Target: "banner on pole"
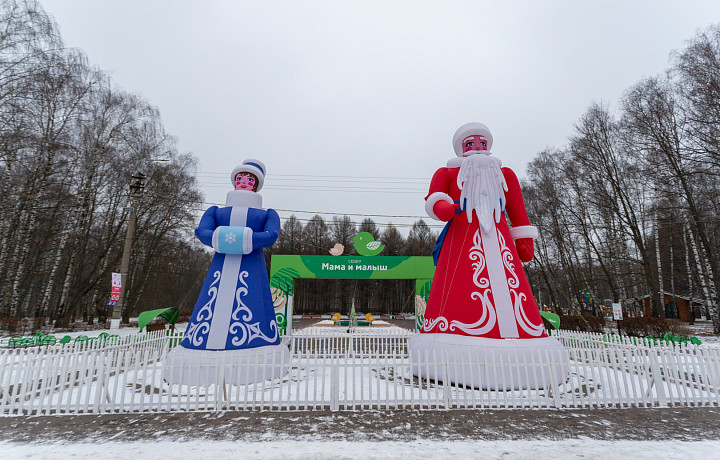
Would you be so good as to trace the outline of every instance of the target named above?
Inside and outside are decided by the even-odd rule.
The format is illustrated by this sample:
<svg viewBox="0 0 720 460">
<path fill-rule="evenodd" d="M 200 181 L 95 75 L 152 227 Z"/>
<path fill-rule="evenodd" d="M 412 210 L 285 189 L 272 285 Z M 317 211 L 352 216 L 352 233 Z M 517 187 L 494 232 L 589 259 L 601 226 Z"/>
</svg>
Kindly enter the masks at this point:
<svg viewBox="0 0 720 460">
<path fill-rule="evenodd" d="M 612 303 L 613 313 L 613 319 L 618 321 L 623 319 L 622 308 L 622 304 L 620 303 Z"/>
<path fill-rule="evenodd" d="M 122 286 L 121 283 L 121 273 L 112 273 L 112 281 L 111 298 L 108 305 L 116 305 L 119 300 Z"/>
</svg>

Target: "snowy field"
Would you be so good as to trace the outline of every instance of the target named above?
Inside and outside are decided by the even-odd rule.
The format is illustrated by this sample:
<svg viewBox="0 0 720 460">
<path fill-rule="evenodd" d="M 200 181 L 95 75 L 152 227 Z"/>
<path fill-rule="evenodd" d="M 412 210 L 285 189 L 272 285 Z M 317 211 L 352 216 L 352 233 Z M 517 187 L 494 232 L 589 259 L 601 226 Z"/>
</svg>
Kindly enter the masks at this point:
<svg viewBox="0 0 720 460">
<path fill-rule="evenodd" d="M 377 442 L 325 442 L 318 440 L 300 441 L 232 442 L 197 440 L 178 442 L 159 441 L 87 443 L 51 443 L 47 444 L 0 442 L 0 450 L 4 459 L 28 459 L 71 458 L 158 459 L 217 459 L 235 457 L 243 459 L 326 460 L 357 459 L 399 459 L 415 457 L 428 458 L 493 459 L 615 459 L 623 457 L 637 459 L 655 459 L 660 457 L 666 460 L 709 459 L 718 458 L 720 450 L 720 441 L 685 442 L 681 441 L 604 441 L 591 439 L 500 441 L 447 441 L 421 440 L 406 442 L 381 441 Z"/>
</svg>

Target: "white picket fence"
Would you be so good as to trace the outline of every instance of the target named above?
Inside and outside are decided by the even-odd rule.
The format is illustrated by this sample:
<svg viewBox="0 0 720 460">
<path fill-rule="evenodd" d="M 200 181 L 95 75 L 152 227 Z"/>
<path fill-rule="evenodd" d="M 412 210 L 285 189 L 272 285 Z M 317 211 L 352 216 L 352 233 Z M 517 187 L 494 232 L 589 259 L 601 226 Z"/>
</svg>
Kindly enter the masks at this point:
<svg viewBox="0 0 720 460">
<path fill-rule="evenodd" d="M 312 327 L 295 331 L 289 343 L 291 347 L 291 353 L 298 355 L 330 355 L 337 354 L 351 356 L 366 355 L 389 356 L 394 355 L 401 356 L 407 354 L 407 342 L 414 332 L 409 330 L 394 328 L 377 328 L 370 330 L 366 328 L 331 327 Z"/>
<path fill-rule="evenodd" d="M 315 328 L 285 339 L 291 358 L 289 367 L 272 358 L 266 364 L 236 363 L 232 368 L 235 372 L 259 376 L 258 383 L 237 386 L 227 383 L 226 375 L 200 363 L 198 372 L 216 376 L 209 385 L 193 386 L 165 383 L 162 369 L 174 366 L 165 359 L 171 347 L 179 343 L 181 335 L 167 335 L 162 331 L 101 342 L 0 350 L 0 414 L 60 414 L 238 410 L 254 409 L 271 410 L 442 408 L 579 408 L 612 407 L 720 406 L 720 349 L 693 345 L 638 345 L 616 337 L 611 341 L 600 335 L 565 332 L 555 335 L 567 349 L 570 360 L 566 380 L 553 378 L 549 387 L 508 390 L 484 390 L 482 382 L 455 385 L 452 377 L 471 371 L 463 356 L 411 356 L 406 347 L 412 332 Z M 481 374 L 489 378 L 502 380 L 501 387 L 514 388 L 518 378 L 547 373 L 552 376 L 556 367 L 567 364 L 554 362 L 552 355 L 519 354 L 509 362 L 487 364 Z M 262 376 L 280 365 L 288 372 L 282 377 L 264 381 Z"/>
</svg>

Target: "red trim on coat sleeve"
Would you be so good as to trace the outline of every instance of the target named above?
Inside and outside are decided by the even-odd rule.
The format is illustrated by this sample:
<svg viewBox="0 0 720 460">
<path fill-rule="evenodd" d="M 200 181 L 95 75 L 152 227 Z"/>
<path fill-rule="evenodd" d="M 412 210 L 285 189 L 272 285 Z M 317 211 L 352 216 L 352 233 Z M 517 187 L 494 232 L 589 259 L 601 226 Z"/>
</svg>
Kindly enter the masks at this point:
<svg viewBox="0 0 720 460">
<path fill-rule="evenodd" d="M 502 170 L 508 189 L 508 190 L 505 194 L 506 200 L 505 211 L 513 227 L 518 227 L 530 224 L 523 198 L 519 182 L 514 172 L 510 169 L 504 166 Z"/>
</svg>

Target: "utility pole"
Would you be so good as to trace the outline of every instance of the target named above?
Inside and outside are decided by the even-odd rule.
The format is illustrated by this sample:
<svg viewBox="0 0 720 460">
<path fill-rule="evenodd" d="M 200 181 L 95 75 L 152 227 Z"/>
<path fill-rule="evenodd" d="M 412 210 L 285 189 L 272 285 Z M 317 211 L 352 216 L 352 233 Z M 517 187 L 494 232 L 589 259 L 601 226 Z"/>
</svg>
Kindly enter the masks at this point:
<svg viewBox="0 0 720 460">
<path fill-rule="evenodd" d="M 120 325 L 122 310 L 125 302 L 127 287 L 127 281 L 133 240 L 137 217 L 136 212 L 137 205 L 139 200 L 142 196 L 144 189 L 146 176 L 139 172 L 132 176 L 133 181 L 130 187 L 130 195 L 131 201 L 129 209 L 129 215 L 124 246 L 121 264 L 121 289 L 119 299 L 117 303 L 113 308 L 110 329 L 118 329 Z"/>
</svg>

